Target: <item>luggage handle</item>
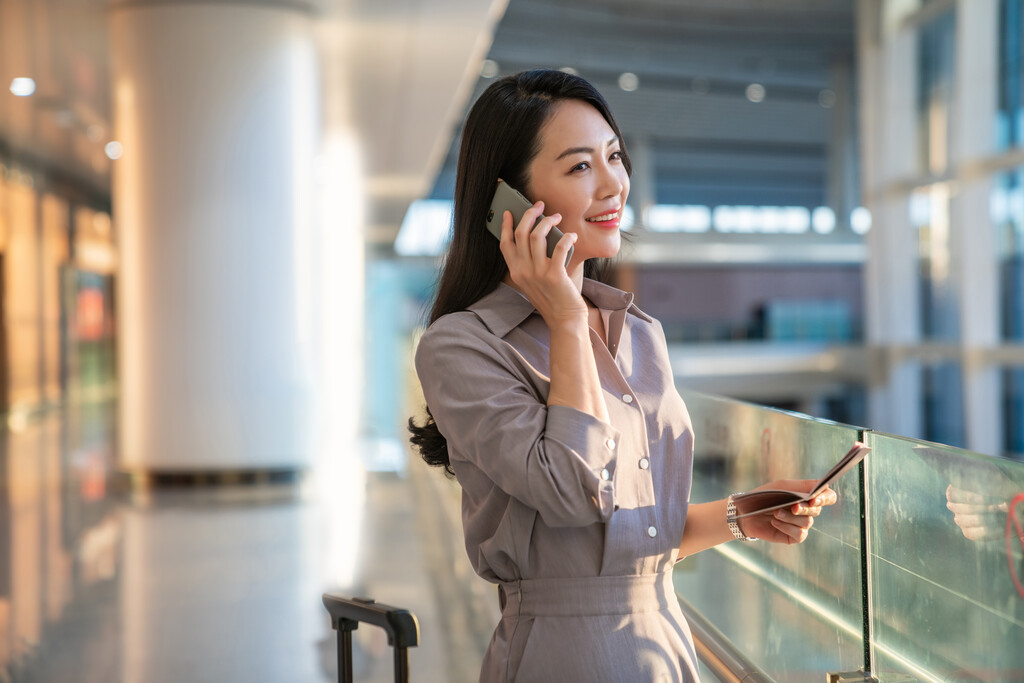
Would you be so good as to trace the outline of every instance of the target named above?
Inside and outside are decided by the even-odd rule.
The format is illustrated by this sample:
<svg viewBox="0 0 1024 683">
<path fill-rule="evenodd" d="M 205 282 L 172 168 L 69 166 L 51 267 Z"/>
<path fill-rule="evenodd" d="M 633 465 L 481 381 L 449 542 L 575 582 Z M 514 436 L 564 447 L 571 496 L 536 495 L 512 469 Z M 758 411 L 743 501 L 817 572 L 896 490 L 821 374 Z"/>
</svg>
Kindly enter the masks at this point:
<svg viewBox="0 0 1024 683">
<path fill-rule="evenodd" d="M 339 682 L 344 683 L 354 683 L 352 668 L 352 632 L 363 622 L 383 628 L 387 634 L 389 643 L 394 649 L 395 680 L 404 683 L 409 681 L 408 657 L 407 648 L 418 646 L 419 628 L 417 618 L 408 610 L 378 603 L 372 598 L 347 598 L 325 592 L 322 597 L 324 605 L 330 615 L 332 628 L 338 632 L 338 654 Z"/>
</svg>

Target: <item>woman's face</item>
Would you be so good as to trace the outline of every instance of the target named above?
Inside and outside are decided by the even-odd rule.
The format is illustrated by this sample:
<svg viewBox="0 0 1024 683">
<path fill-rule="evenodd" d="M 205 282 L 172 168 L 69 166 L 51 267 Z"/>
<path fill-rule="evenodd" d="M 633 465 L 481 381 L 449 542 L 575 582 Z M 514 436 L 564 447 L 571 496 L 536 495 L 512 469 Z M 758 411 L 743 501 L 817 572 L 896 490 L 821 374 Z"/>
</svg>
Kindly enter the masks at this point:
<svg viewBox="0 0 1024 683">
<path fill-rule="evenodd" d="M 540 150 L 529 166 L 529 182 L 523 193 L 532 201 L 544 201 L 544 215 L 561 214 L 560 231 L 577 233 L 577 238 L 572 259 L 567 268 L 573 274 L 586 260 L 593 258 L 610 258 L 617 254 L 620 247 L 619 227 L 630 186 L 628 175 L 622 160 L 621 143 L 610 125 L 592 105 L 579 100 L 565 100 L 554 104 L 554 113 L 540 130 Z"/>
</svg>

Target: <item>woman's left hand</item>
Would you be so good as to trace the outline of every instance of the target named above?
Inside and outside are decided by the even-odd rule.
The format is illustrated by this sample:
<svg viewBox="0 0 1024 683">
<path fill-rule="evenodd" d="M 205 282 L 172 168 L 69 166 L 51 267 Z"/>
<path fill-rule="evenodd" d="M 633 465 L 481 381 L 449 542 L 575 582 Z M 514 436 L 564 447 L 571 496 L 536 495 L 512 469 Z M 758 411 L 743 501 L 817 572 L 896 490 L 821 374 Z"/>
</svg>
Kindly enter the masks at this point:
<svg viewBox="0 0 1024 683">
<path fill-rule="evenodd" d="M 800 503 L 788 507 L 749 516 L 736 520 L 744 534 L 770 542 L 787 544 L 802 543 L 807 537 L 814 520 L 821 512 L 823 507 L 835 504 L 838 496 L 831 488 L 827 488 L 807 503 Z M 812 479 L 806 480 L 781 480 L 768 483 L 753 490 L 768 489 L 781 489 L 807 493 L 812 490 L 817 481 Z M 743 509 L 737 511 L 742 514 Z"/>
</svg>

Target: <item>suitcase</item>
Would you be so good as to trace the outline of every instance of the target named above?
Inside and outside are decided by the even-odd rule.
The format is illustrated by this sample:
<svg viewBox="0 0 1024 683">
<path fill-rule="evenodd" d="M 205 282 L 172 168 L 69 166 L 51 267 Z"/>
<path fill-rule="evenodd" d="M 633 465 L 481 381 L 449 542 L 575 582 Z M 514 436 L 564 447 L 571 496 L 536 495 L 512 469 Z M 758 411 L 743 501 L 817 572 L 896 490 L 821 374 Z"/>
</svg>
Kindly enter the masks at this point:
<svg viewBox="0 0 1024 683">
<path fill-rule="evenodd" d="M 362 622 L 381 627 L 386 631 L 389 645 L 394 649 L 395 682 L 405 683 L 409 682 L 408 648 L 418 646 L 419 626 L 415 615 L 406 609 L 380 604 L 370 598 L 350 598 L 324 593 L 322 599 L 331 619 L 332 628 L 337 631 L 338 645 L 338 674 L 340 683 L 353 683 L 352 642 L 351 632 Z"/>
</svg>

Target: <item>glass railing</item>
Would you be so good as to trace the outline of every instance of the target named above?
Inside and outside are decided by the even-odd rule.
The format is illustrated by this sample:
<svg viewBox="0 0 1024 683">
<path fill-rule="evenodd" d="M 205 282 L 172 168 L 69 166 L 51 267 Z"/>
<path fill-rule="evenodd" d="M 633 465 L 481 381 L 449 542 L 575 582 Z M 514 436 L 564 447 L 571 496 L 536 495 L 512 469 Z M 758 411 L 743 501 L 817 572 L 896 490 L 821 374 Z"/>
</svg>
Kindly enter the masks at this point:
<svg viewBox="0 0 1024 683">
<path fill-rule="evenodd" d="M 873 449 L 867 469 L 871 652 L 876 670 L 906 672 L 922 680 L 1024 682 L 1024 588 L 1020 587 L 1023 570 L 1020 520 L 1024 518 L 1024 462 L 1003 460 L 952 448 L 871 432 L 867 440 Z"/>
<path fill-rule="evenodd" d="M 764 543 L 730 543 L 680 562 L 675 573 L 676 587 L 684 606 L 708 618 L 734 649 L 744 653 L 769 678 L 785 683 L 822 682 L 828 673 L 864 670 L 882 681 L 979 681 L 1007 683 L 1024 679 L 1024 464 L 711 396 L 683 391 L 696 433 L 693 503 L 711 500 L 775 479 L 820 477 L 858 439 L 874 449 L 862 465 L 835 484 L 840 502 L 816 521 L 808 541 L 796 548 Z"/>
</svg>

